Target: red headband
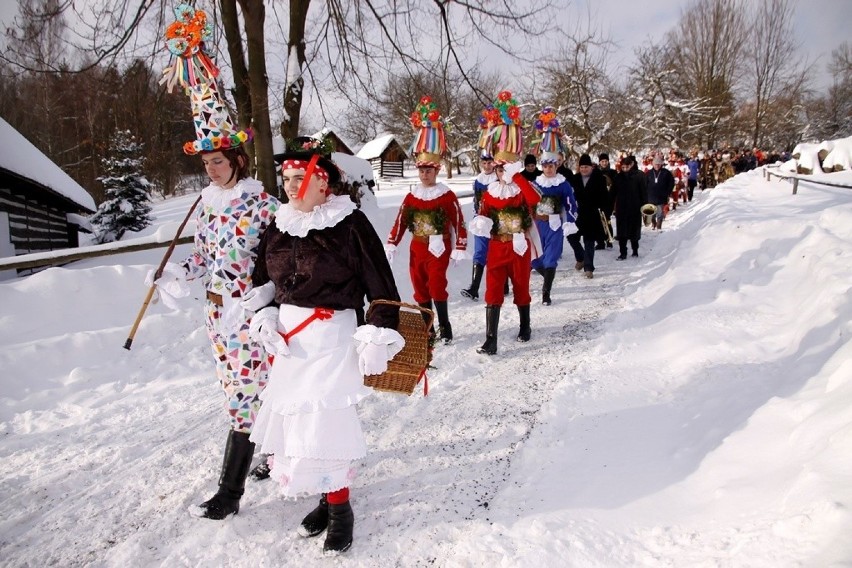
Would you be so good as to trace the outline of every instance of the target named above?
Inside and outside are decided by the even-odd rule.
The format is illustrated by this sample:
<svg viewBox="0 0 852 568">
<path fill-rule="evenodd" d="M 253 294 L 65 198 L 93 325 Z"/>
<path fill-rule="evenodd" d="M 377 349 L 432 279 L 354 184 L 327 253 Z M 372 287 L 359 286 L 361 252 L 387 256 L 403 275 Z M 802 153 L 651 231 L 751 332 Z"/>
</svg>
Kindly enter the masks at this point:
<svg viewBox="0 0 852 568">
<path fill-rule="evenodd" d="M 297 159 L 292 159 L 283 161 L 281 167 L 282 172 L 285 170 L 291 169 L 304 170 L 308 174 L 308 170 L 313 166 L 313 170 L 310 174 L 315 174 L 325 181 L 329 181 L 329 175 L 327 171 L 317 164 L 319 158 L 319 154 L 314 154 L 309 161 Z M 304 177 L 309 178 L 309 174 Z"/>
</svg>

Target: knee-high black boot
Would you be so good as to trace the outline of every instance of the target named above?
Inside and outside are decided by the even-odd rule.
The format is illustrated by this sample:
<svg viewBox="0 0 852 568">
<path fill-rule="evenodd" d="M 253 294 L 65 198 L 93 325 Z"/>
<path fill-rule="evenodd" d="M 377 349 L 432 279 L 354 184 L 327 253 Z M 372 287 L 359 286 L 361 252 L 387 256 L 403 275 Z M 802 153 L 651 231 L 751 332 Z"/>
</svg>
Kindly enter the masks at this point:
<svg viewBox="0 0 852 568">
<path fill-rule="evenodd" d="M 327 494 L 323 493 L 317 507 L 307 515 L 306 515 L 298 529 L 298 533 L 304 537 L 311 537 L 316 536 L 323 532 L 328 527 L 329 511 L 329 505 L 327 499 Z"/>
<path fill-rule="evenodd" d="M 467 289 L 462 289 L 460 292 L 462 296 L 469 298 L 473 300 L 478 300 L 479 290 L 484 270 L 484 265 L 476 263 L 474 262 L 472 272 L 472 279 L 470 287 Z"/>
<path fill-rule="evenodd" d="M 518 306 L 518 308 L 520 319 L 519 333 L 517 339 L 518 342 L 525 342 L 529 341 L 531 337 L 530 314 L 530 305 Z"/>
<path fill-rule="evenodd" d="M 542 289 L 542 305 L 551 305 L 551 299 L 550 295 L 552 287 L 553 282 L 555 278 L 555 268 L 544 268 L 544 281 Z"/>
<path fill-rule="evenodd" d="M 427 309 L 431 311 L 432 309 L 432 300 L 422 303 L 417 303 L 421 307 Z M 428 324 L 430 319 L 430 315 L 425 312 L 421 312 L 424 322 Z M 434 337 L 435 333 L 434 324 L 429 330 L 430 337 Z"/>
<path fill-rule="evenodd" d="M 219 489 L 213 497 L 199 506 L 203 512 L 201 516 L 208 519 L 221 520 L 228 516 L 239 512 L 239 501 L 244 492 L 246 478 L 250 467 L 255 444 L 249 441 L 249 434 L 231 430 L 228 435 L 219 482 Z"/>
<path fill-rule="evenodd" d="M 343 504 L 328 504 L 328 525 L 323 550 L 325 555 L 335 555 L 347 551 L 351 546 L 353 540 L 354 518 L 354 513 L 348 500 Z"/>
<path fill-rule="evenodd" d="M 497 354 L 497 339 L 501 306 L 490 305 L 486 307 L 486 340 L 484 344 L 476 350 L 477 352 L 492 355 Z"/>
<path fill-rule="evenodd" d="M 445 344 L 451 343 L 453 336 L 452 328 L 448 316 L 448 310 L 447 301 L 435 301 L 434 304 L 438 319 L 439 325 L 438 331 L 439 337 Z"/>
</svg>

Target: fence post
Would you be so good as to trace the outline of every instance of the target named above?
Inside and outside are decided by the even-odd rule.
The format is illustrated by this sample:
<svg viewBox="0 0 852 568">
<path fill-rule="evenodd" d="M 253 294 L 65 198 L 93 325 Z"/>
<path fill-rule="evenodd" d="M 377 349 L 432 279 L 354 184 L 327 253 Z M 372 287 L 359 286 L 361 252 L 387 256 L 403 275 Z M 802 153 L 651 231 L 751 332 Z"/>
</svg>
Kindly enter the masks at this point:
<svg viewBox="0 0 852 568">
<path fill-rule="evenodd" d="M 793 189 L 792 194 L 794 195 L 798 194 L 797 193 L 798 178 L 794 177 L 793 180 Z"/>
</svg>

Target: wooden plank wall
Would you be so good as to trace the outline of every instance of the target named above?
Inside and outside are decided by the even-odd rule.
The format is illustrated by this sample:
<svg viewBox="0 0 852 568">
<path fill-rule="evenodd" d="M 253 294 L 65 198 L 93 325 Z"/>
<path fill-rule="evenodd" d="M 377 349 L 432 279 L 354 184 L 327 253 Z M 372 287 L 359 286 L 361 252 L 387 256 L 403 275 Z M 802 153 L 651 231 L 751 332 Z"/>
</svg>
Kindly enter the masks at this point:
<svg viewBox="0 0 852 568">
<path fill-rule="evenodd" d="M 7 212 L 9 216 L 10 236 L 16 255 L 48 251 L 67 248 L 71 246 L 68 225 L 65 212 L 30 199 L 23 195 L 8 188 L 0 187 L 0 210 Z"/>
</svg>

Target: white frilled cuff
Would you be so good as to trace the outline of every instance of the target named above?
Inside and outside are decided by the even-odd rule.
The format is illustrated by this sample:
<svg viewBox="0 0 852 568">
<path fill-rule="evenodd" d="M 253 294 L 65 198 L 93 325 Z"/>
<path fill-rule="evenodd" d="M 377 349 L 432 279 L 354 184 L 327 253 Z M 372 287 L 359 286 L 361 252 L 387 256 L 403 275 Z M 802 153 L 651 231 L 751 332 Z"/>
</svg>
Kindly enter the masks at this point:
<svg viewBox="0 0 852 568">
<path fill-rule="evenodd" d="M 520 256 L 524 255 L 528 248 L 528 244 L 526 235 L 522 232 L 512 234 L 512 244 L 514 252 Z"/>
<path fill-rule="evenodd" d="M 359 344 L 366 344 L 370 343 L 380 345 L 386 345 L 388 353 L 387 360 L 391 359 L 405 346 L 405 340 L 399 332 L 393 329 L 377 327 L 371 324 L 367 324 L 358 327 L 353 337 Z"/>
<path fill-rule="evenodd" d="M 471 256 L 467 250 L 455 249 L 451 252 L 450 259 L 454 261 L 458 261 L 467 260 L 471 258 Z"/>
<path fill-rule="evenodd" d="M 384 245 L 384 249 L 388 262 L 392 264 L 397 249 L 397 245 L 386 243 Z"/>
<path fill-rule="evenodd" d="M 468 231 L 476 236 L 485 237 L 490 237 L 493 225 L 493 221 L 491 218 L 481 215 L 475 215 L 468 225 Z"/>
<path fill-rule="evenodd" d="M 429 238 L 428 249 L 436 258 L 440 258 L 446 250 L 443 235 L 430 235 Z"/>
</svg>

